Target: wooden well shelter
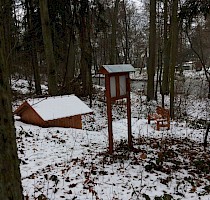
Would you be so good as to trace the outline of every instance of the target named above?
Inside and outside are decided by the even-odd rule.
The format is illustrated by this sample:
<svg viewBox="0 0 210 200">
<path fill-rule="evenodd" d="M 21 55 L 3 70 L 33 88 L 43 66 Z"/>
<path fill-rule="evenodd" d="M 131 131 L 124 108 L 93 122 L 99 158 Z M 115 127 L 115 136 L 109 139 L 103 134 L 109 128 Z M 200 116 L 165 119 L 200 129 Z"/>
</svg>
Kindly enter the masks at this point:
<svg viewBox="0 0 210 200">
<path fill-rule="evenodd" d="M 21 121 L 25 123 L 36 125 L 42 127 L 56 127 L 75 128 L 82 129 L 82 115 L 93 113 L 93 111 L 83 102 L 79 98 L 74 95 L 66 95 L 64 96 L 57 96 L 44 98 L 32 99 L 25 101 L 14 111 L 14 115 L 19 116 Z"/>
</svg>

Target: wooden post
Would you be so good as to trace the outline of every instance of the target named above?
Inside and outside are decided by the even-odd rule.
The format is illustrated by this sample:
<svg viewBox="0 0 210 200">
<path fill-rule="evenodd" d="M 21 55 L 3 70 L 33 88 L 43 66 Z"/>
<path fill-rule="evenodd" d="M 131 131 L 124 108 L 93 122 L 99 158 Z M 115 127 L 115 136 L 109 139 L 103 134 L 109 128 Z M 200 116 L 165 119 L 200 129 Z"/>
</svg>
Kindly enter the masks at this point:
<svg viewBox="0 0 210 200">
<path fill-rule="evenodd" d="M 111 76 L 107 75 L 105 77 L 106 91 L 107 105 L 107 109 L 108 125 L 108 129 L 109 145 L 109 153 L 112 154 L 113 152 L 113 139 L 112 124 L 112 116 L 111 99 L 110 84 L 110 77 Z"/>
<path fill-rule="evenodd" d="M 130 79 L 128 74 L 128 78 L 126 80 L 126 85 L 127 89 L 126 87 L 127 93 L 127 113 L 128 129 L 128 145 L 131 150 L 133 148 L 132 137 L 131 122 L 131 109 L 130 94 Z"/>
<path fill-rule="evenodd" d="M 209 83 L 209 88 L 208 99 L 210 99 L 210 77 L 208 81 Z"/>
</svg>

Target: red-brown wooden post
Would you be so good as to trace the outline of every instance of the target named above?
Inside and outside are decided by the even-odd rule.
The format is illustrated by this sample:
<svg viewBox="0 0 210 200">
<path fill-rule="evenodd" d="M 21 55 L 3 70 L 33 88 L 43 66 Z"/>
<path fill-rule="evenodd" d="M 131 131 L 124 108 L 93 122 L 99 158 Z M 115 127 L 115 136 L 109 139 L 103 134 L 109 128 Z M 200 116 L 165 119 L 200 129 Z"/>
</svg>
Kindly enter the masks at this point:
<svg viewBox="0 0 210 200">
<path fill-rule="evenodd" d="M 106 75 L 105 78 L 106 92 L 107 106 L 107 110 L 108 126 L 108 131 L 109 147 L 109 153 L 112 154 L 113 152 L 113 139 L 112 124 L 112 113 L 111 98 L 110 83 L 110 76 L 108 75 Z"/>
<path fill-rule="evenodd" d="M 127 79 L 126 77 L 127 96 L 127 114 L 128 130 L 128 145 L 131 150 L 133 148 L 132 137 L 131 122 L 131 109 L 130 94 L 130 81 L 129 74 Z"/>
</svg>

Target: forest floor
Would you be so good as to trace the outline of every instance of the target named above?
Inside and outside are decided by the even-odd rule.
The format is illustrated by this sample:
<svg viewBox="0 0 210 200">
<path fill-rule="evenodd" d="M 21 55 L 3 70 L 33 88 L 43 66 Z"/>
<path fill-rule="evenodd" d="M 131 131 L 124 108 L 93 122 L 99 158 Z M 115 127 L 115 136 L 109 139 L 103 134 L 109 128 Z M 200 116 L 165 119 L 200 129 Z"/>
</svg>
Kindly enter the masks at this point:
<svg viewBox="0 0 210 200">
<path fill-rule="evenodd" d="M 17 137 L 18 153 L 21 163 L 20 167 L 21 171 L 23 188 L 26 199 L 43 199 L 58 200 L 62 199 L 71 200 L 90 200 L 94 199 L 107 200 L 138 200 L 145 199 L 166 200 L 175 199 L 210 200 L 210 141 L 208 136 L 208 145 L 205 150 L 203 146 L 203 139 L 206 131 L 205 122 L 209 117 L 209 101 L 206 97 L 199 98 L 192 95 L 176 96 L 176 110 L 178 118 L 171 122 L 171 126 L 170 130 L 161 129 L 157 132 L 155 123 L 147 124 L 147 114 L 155 109 L 156 105 L 160 103 L 155 101 L 147 103 L 146 98 L 143 91 L 133 90 L 131 94 L 132 126 L 132 134 L 135 151 L 130 151 L 127 145 L 127 129 L 126 108 L 125 103 L 122 99 L 113 105 L 113 125 L 114 151 L 113 155 L 108 155 L 108 136 L 106 112 L 106 104 L 104 100 L 103 86 L 95 86 L 96 91 L 94 96 L 92 109 L 94 113 L 83 118 L 83 130 L 68 128 L 42 128 L 21 122 L 16 119 L 15 124 Z M 19 90 L 28 92 L 24 81 L 20 80 L 22 89 Z M 166 98 L 166 107 L 170 101 Z M 17 89 L 18 84 L 17 83 L 13 88 Z M 88 104 L 88 99 L 82 99 Z M 197 80 L 197 75 L 192 77 Z M 190 77 L 188 73 L 185 77 Z"/>
</svg>

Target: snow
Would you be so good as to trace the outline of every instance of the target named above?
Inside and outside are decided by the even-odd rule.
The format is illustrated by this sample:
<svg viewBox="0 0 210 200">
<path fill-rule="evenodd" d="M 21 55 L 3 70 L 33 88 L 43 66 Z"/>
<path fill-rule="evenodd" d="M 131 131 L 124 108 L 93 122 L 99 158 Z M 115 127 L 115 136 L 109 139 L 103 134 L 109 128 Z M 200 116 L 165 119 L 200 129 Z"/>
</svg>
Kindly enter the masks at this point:
<svg viewBox="0 0 210 200">
<path fill-rule="evenodd" d="M 43 120 L 47 121 L 48 120 L 56 119 L 60 118 L 73 116 L 81 114 L 85 114 L 93 112 L 90 108 L 77 97 L 74 95 L 64 95 L 66 96 L 62 96 L 50 97 L 46 98 L 32 99 L 27 101 L 37 113 L 41 116 Z"/>
<path fill-rule="evenodd" d="M 209 116 L 209 100 L 204 97 L 200 98 L 196 98 L 192 95 L 182 97 L 177 95 L 175 104 L 178 104 L 176 112 L 186 112 L 187 118 L 181 118 L 175 121 L 171 121 L 171 126 L 170 130 L 162 129 L 157 132 L 155 123 L 148 124 L 146 117 L 149 111 L 154 110 L 156 105 L 160 103 L 153 101 L 148 103 L 143 93 L 132 91 L 131 95 L 132 125 L 132 133 L 134 146 L 137 151 L 129 151 L 127 147 L 127 129 L 126 108 L 124 100 L 120 100 L 112 105 L 113 121 L 114 155 L 107 154 L 108 148 L 108 132 L 106 112 L 106 104 L 103 99 L 104 88 L 100 86 L 95 86 L 96 93 L 93 99 L 93 114 L 87 116 L 83 116 L 83 130 L 56 127 L 50 128 L 43 128 L 23 123 L 17 120 L 15 124 L 17 137 L 18 153 L 21 162 L 20 166 L 24 196 L 29 199 L 37 199 L 42 195 L 43 199 L 56 200 L 66 199 L 67 200 L 112 200 L 167 199 L 171 197 L 176 200 L 180 199 L 185 200 L 210 200 L 210 177 L 209 173 L 210 165 L 210 155 L 209 136 L 208 139 L 208 146 L 205 151 L 202 145 L 206 129 L 201 126 L 193 126 L 192 121 L 195 122 L 201 119 L 206 120 Z M 67 108 L 64 100 L 60 105 L 60 109 Z M 31 100 L 31 104 L 37 103 L 37 100 Z M 166 97 L 166 107 L 170 101 Z M 60 103 L 63 98 L 59 98 Z M 132 78 L 136 78 L 134 74 Z"/>
<path fill-rule="evenodd" d="M 137 9 L 141 10 L 143 5 L 143 0 L 133 0 L 130 2 L 134 2 L 137 8 Z"/>
<path fill-rule="evenodd" d="M 18 136 L 19 150 L 22 150 L 19 156 L 22 162 L 21 166 L 22 182 L 25 195 L 33 198 L 43 194 L 50 199 L 103 199 L 107 200 L 112 199 L 143 199 L 142 195 L 146 194 L 152 199 L 165 193 L 170 194 L 176 199 L 180 198 L 181 194 L 174 195 L 177 185 L 180 183 L 178 191 L 184 195 L 181 199 L 187 199 L 198 200 L 198 194 L 203 192 L 203 188 L 209 182 L 201 178 L 203 185 L 197 188 L 196 192 L 190 193 L 192 187 L 189 182 L 183 182 L 184 178 L 189 177 L 196 180 L 198 178 L 190 175 L 186 169 L 182 169 L 175 171 L 164 173 L 158 170 L 150 171 L 145 170 L 145 167 L 156 160 L 159 150 L 142 143 L 140 146 L 141 152 L 134 154 L 123 151 L 115 157 L 107 156 L 105 153 L 108 147 L 107 128 L 97 131 L 91 131 L 71 129 L 56 128 L 44 129 L 39 127 L 27 125 L 20 122 L 16 122 Z M 132 123 L 133 135 L 135 139 L 140 138 L 141 134 L 143 138 L 154 137 L 156 142 L 162 138 L 171 136 L 186 138 L 186 136 L 197 141 L 202 139 L 202 132 L 196 132 L 191 129 L 178 127 L 172 125 L 171 131 L 155 131 L 153 127 L 147 124 L 145 120 L 132 119 Z M 126 119 L 113 122 L 113 127 L 115 151 L 119 143 L 127 138 L 127 132 Z M 204 195 L 202 199 L 209 199 L 210 195 Z M 141 158 L 144 151 L 148 158 Z M 170 176 L 172 180 L 167 183 Z M 26 132 L 31 135 L 25 136 Z M 169 163 L 165 166 L 170 167 Z"/>
<path fill-rule="evenodd" d="M 134 72 L 135 70 L 133 66 L 129 64 L 121 64 L 117 65 L 103 65 L 104 69 L 107 69 L 105 70 L 109 73 L 114 73 L 129 72 Z"/>
</svg>

